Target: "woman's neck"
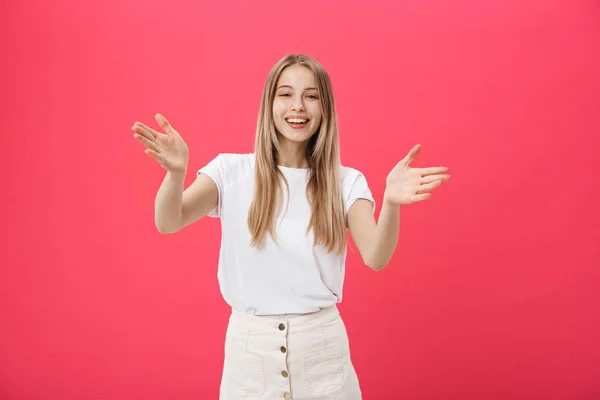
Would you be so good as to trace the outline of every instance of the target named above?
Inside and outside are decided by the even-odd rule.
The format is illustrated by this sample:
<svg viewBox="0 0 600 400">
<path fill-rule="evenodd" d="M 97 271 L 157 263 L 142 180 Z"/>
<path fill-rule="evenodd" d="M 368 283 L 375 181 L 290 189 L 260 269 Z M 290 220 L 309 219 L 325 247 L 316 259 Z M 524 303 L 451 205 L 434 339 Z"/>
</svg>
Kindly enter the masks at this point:
<svg viewBox="0 0 600 400">
<path fill-rule="evenodd" d="M 277 164 L 284 167 L 293 168 L 308 168 L 309 164 L 306 155 L 306 146 L 302 144 L 294 143 L 285 143 L 285 142 L 281 144 L 280 150 L 277 155 Z"/>
</svg>

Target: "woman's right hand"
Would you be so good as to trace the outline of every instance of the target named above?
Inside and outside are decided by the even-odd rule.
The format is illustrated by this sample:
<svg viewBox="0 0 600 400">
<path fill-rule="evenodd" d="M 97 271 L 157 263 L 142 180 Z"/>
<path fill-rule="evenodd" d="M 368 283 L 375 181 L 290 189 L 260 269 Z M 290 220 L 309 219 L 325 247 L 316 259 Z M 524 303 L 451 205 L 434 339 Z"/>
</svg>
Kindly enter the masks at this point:
<svg viewBox="0 0 600 400">
<path fill-rule="evenodd" d="M 145 153 L 154 159 L 166 170 L 173 173 L 186 173 L 189 153 L 186 143 L 180 135 L 161 114 L 156 114 L 155 118 L 159 126 L 164 130 L 164 134 L 153 129 L 140 122 L 135 122 L 131 128 L 134 133 L 134 138 L 146 146 Z"/>
</svg>

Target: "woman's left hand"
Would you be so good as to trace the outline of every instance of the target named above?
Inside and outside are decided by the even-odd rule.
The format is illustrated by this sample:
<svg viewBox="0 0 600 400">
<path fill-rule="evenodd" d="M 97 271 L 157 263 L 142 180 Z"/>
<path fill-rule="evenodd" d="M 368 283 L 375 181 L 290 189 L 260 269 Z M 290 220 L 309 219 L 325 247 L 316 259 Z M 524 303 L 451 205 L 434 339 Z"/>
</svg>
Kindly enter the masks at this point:
<svg viewBox="0 0 600 400">
<path fill-rule="evenodd" d="M 427 199 L 431 196 L 431 192 L 450 179 L 450 175 L 445 173 L 449 170 L 445 167 L 412 168 L 410 165 L 420 153 L 421 145 L 416 145 L 392 170 L 389 174 L 386 180 L 386 187 L 384 197 L 384 203 L 396 206 L 403 204 L 409 204 Z"/>
</svg>

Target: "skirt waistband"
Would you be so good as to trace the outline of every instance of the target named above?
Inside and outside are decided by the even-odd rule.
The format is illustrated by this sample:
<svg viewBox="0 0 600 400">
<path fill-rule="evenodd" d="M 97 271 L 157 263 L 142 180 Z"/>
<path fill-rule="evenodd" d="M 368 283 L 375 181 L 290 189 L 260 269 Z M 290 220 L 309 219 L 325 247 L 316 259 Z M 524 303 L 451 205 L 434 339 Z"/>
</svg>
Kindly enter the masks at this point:
<svg viewBox="0 0 600 400">
<path fill-rule="evenodd" d="M 266 332 L 280 330 L 287 330 L 289 333 L 300 332 L 315 328 L 322 325 L 335 320 L 340 316 L 339 311 L 336 305 L 332 305 L 319 311 L 312 313 L 294 316 L 284 319 L 279 319 L 262 316 L 257 316 L 233 309 L 230 318 L 230 323 L 233 328 L 241 329 L 251 331 Z"/>
</svg>

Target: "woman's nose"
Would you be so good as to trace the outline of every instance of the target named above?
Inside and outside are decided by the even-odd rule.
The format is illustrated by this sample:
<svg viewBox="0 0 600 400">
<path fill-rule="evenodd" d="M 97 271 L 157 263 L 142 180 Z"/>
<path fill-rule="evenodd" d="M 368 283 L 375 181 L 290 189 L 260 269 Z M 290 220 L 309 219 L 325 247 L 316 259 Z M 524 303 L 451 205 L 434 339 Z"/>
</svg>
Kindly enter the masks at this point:
<svg viewBox="0 0 600 400">
<path fill-rule="evenodd" d="M 296 112 L 300 111 L 304 111 L 304 107 L 302 102 L 301 99 L 297 98 L 298 99 L 295 99 L 293 104 L 292 107 L 292 111 L 296 111 Z"/>
</svg>

